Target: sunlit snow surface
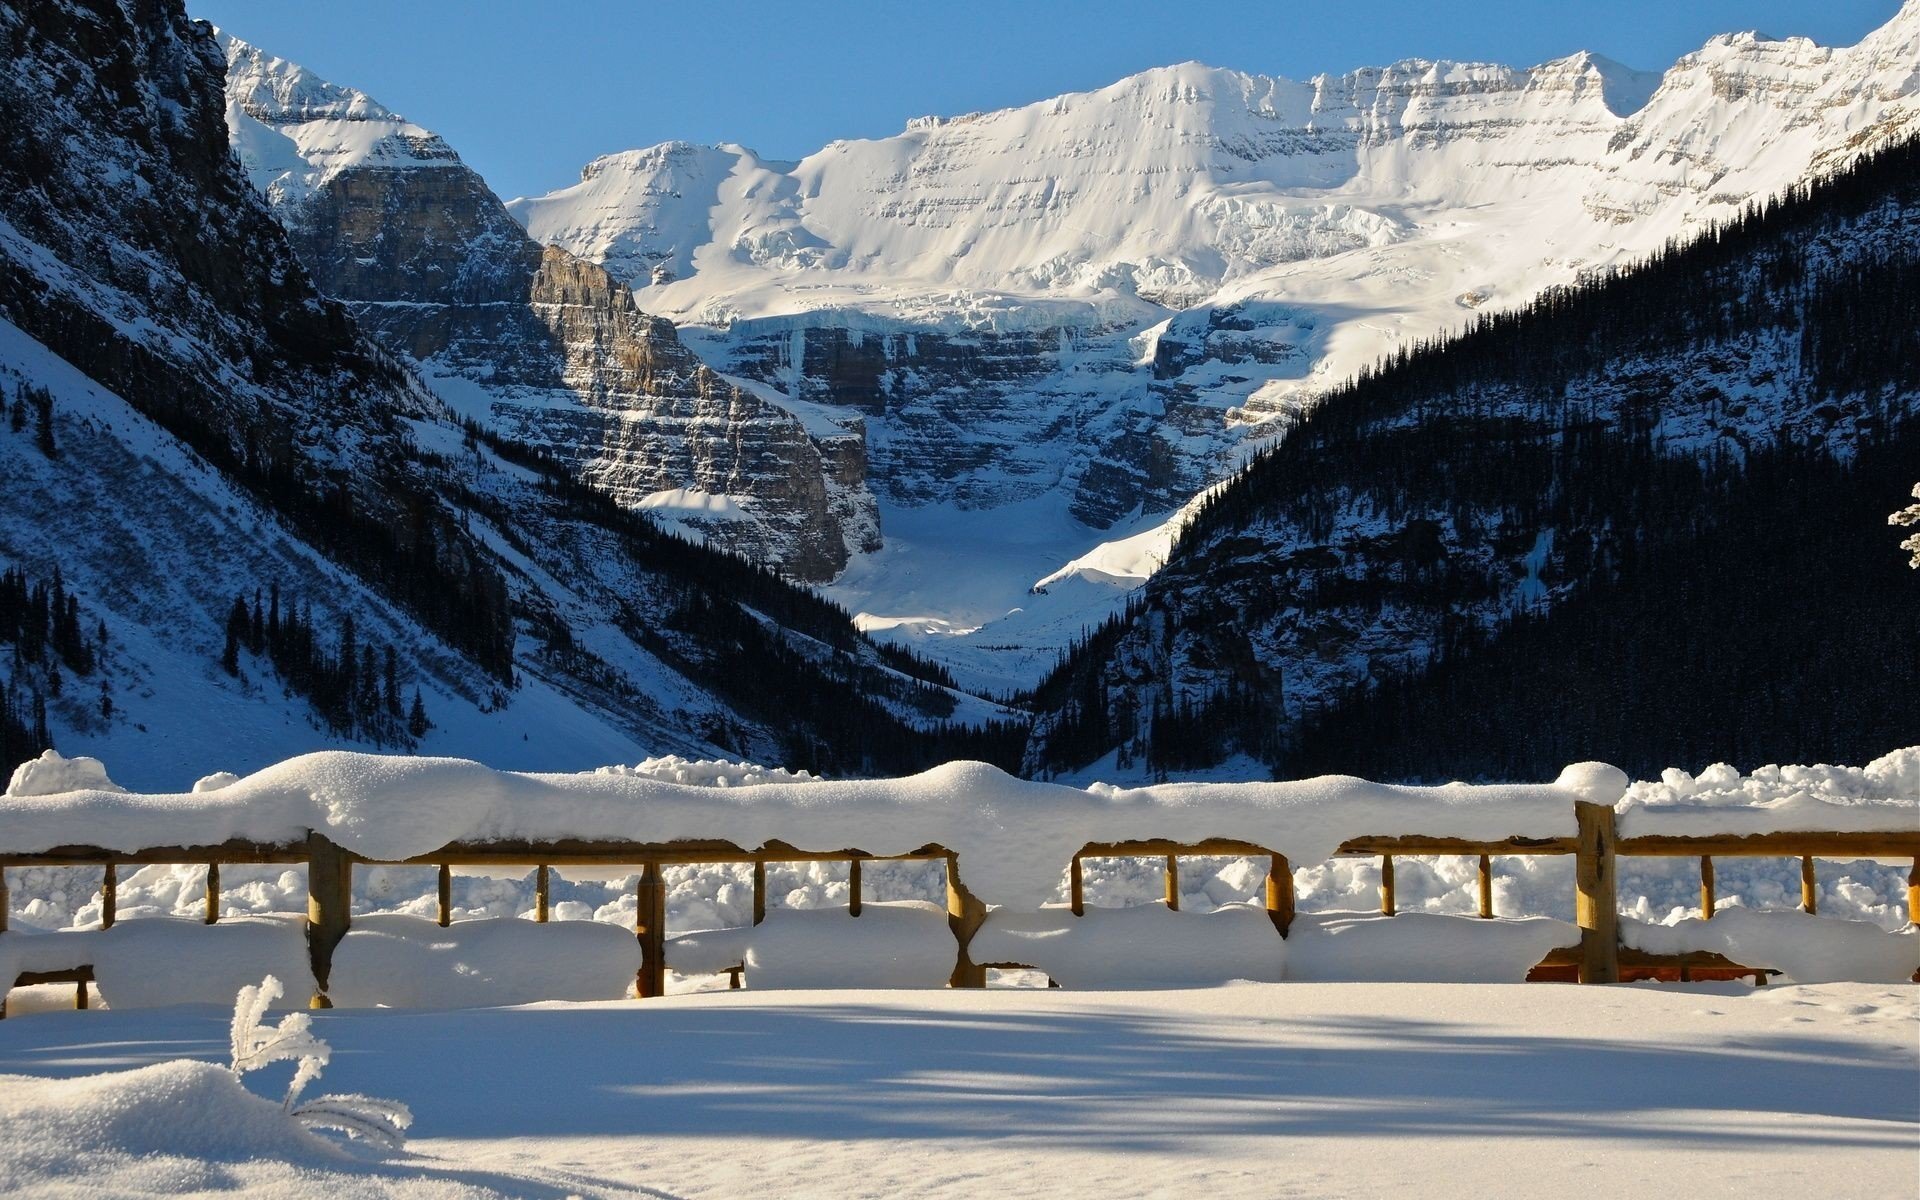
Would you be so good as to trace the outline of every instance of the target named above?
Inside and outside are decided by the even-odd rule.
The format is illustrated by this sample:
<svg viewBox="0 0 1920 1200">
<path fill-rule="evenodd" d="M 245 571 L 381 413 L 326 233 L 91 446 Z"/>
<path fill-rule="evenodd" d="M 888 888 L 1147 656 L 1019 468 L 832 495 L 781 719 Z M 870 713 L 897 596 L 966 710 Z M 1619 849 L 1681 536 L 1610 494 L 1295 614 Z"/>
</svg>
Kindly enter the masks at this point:
<svg viewBox="0 0 1920 1200">
<path fill-rule="evenodd" d="M 1095 994 L 1060 991 L 722 993 L 652 1001 L 429 1013 L 346 1011 L 315 1013 L 316 1031 L 334 1045 L 326 1088 L 398 1098 L 416 1114 L 408 1155 L 377 1164 L 294 1143 L 218 1079 L 179 1068 L 73 1084 L 43 1082 L 191 1057 L 225 1061 L 224 1009 L 32 1014 L 0 1025 L 0 1188 L 38 1195 L 112 1196 L 193 1191 L 332 1200 L 341 1195 L 683 1196 L 1296 1195 L 1317 1197 L 1567 1195 L 1603 1188 L 1613 1195 L 1716 1194 L 1739 1185 L 1775 1195 L 1908 1195 L 1920 1129 L 1916 992 L 1911 986 L 1555 985 L 1240 984 L 1207 989 Z"/>
</svg>

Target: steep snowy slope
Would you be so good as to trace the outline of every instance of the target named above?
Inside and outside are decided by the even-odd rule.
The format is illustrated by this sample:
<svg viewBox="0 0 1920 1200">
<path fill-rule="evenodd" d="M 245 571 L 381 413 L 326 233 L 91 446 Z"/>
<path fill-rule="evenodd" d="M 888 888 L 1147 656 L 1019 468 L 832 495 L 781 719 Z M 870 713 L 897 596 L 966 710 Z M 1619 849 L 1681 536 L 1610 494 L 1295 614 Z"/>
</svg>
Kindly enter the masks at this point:
<svg viewBox="0 0 1920 1200">
<path fill-rule="evenodd" d="M 65 0 L 0 7 L 0 346 L 1 453 L 10 487 L 0 514 L 0 563 L 58 598 L 0 623 L 10 661 L 0 734 L 38 737 L 38 710 L 57 745 L 103 753 L 123 778 L 179 786 L 211 760 L 240 770 L 324 742 L 442 750 L 531 766 L 575 767 L 644 752 L 734 750 L 770 759 L 836 761 L 842 770 L 909 764 L 952 753 L 928 730 L 993 714 L 987 705 L 902 673 L 829 605 L 742 561 L 673 539 L 535 451 L 463 425 L 406 367 L 362 337 L 350 312 L 323 297 L 229 151 L 221 48 L 174 0 Z M 431 157 L 431 143 L 407 133 L 391 154 Z M 39 635 L 35 608 L 53 608 L 54 650 Z"/>
<path fill-rule="evenodd" d="M 902 514 L 934 506 L 959 542 L 982 540 L 1024 513 L 1057 530 L 984 590 L 939 612 L 916 607 L 924 588 L 890 569 L 886 551 L 835 591 L 882 626 L 978 629 L 973 642 L 1015 642 L 990 621 L 1117 523 L 1128 537 L 1223 476 L 1270 424 L 1393 350 L 1600 269 L 1632 260 L 1894 136 L 1912 122 L 1920 72 L 1920 2 L 1909 0 L 1887 25 L 1850 49 L 1731 34 L 1653 75 L 1583 54 L 1530 69 L 1420 61 L 1297 82 L 1183 64 L 1013 110 L 915 122 L 896 138 L 835 143 L 797 163 L 769 162 L 738 146 L 668 145 L 596 159 L 573 187 L 508 205 L 534 236 L 606 265 L 709 359 L 800 398 L 864 415 L 870 477 L 888 531 L 929 524 Z M 928 566 L 944 538 L 921 538 L 900 559 Z"/>
<path fill-rule="evenodd" d="M 687 525 L 712 542 L 812 580 L 831 578 L 855 551 L 878 545 L 858 416 L 811 421 L 758 391 L 722 380 L 686 351 L 669 323 L 637 311 L 626 288 L 589 263 L 533 242 L 444 141 L 355 92 L 223 34 L 227 64 L 227 119 L 234 147 L 254 184 L 270 200 L 321 292 L 347 303 L 363 327 L 391 351 L 417 360 L 428 383 L 462 414 L 547 451 L 626 504 Z"/>
</svg>

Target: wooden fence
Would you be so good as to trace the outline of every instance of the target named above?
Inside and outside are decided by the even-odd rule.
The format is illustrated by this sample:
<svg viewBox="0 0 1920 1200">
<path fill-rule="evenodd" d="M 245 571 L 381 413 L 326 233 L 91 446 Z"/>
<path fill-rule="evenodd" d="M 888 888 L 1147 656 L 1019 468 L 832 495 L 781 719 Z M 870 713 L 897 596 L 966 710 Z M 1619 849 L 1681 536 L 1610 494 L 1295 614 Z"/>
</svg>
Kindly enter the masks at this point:
<svg viewBox="0 0 1920 1200">
<path fill-rule="evenodd" d="M 73 845 L 31 854 L 0 854 L 0 866 L 104 866 L 102 925 L 113 926 L 120 866 L 206 863 L 206 922 L 220 916 L 220 867 L 237 864 L 306 864 L 309 896 L 307 927 L 316 1007 L 332 1007 L 327 995 L 334 951 L 351 926 L 351 881 L 356 864 L 438 867 L 438 921 L 445 926 L 451 919 L 451 873 L 455 866 L 535 865 L 537 922 L 548 918 L 550 872 L 554 866 L 638 867 L 636 932 L 642 955 L 635 990 L 642 999 L 664 995 L 666 967 L 666 865 L 752 864 L 754 924 L 766 914 L 766 865 L 770 862 L 849 861 L 850 912 L 860 916 L 863 863 L 870 861 L 944 860 L 949 927 L 955 940 L 954 987 L 984 987 L 988 970 L 1025 964 L 974 962 L 970 943 L 986 918 L 987 904 L 965 886 L 955 854 L 931 844 L 906 854 L 875 857 L 853 848 L 813 852 L 775 841 L 753 849 L 722 841 L 629 842 L 581 841 L 454 843 L 426 855 L 390 863 L 358 858 L 316 831 L 301 842 L 275 845 L 233 840 L 219 845 L 160 847 L 131 852 Z M 1701 916 L 1714 915 L 1714 859 L 1722 857 L 1800 858 L 1803 911 L 1817 911 L 1816 859 L 1912 859 L 1907 892 L 1909 913 L 1920 911 L 1920 830 L 1894 833 L 1791 832 L 1740 836 L 1616 836 L 1616 811 L 1608 805 L 1576 803 L 1576 837 L 1485 842 L 1433 837 L 1362 837 L 1341 845 L 1338 856 L 1379 858 L 1381 913 L 1396 913 L 1395 856 L 1462 855 L 1478 859 L 1479 917 L 1493 919 L 1492 859 L 1504 855 L 1574 855 L 1578 943 L 1551 951 L 1539 966 L 1569 970 L 1582 983 L 1617 983 L 1626 972 L 1757 971 L 1709 953 L 1654 955 L 1623 948 L 1619 943 L 1616 862 L 1622 856 L 1697 857 L 1701 863 Z M 1291 865 L 1282 854 L 1231 839 L 1199 842 L 1143 841 L 1086 844 L 1067 865 L 1071 911 L 1085 912 L 1082 858 L 1151 856 L 1164 859 L 1166 902 L 1179 907 L 1179 859 L 1200 856 L 1251 856 L 1269 859 L 1264 904 L 1280 937 L 1288 935 L 1296 909 Z M 91 968 L 78 964 L 70 971 L 20 977 L 19 986 L 54 980 L 76 983 L 81 1007 Z M 4 874 L 0 872 L 0 934 L 6 929 L 8 902 Z"/>
</svg>

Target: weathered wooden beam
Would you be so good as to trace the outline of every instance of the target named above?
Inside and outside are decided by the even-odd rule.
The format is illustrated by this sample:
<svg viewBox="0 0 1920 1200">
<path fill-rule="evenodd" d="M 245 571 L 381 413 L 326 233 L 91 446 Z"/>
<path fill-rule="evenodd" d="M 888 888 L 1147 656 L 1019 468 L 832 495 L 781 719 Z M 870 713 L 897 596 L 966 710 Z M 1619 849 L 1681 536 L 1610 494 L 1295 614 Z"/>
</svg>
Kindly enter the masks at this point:
<svg viewBox="0 0 1920 1200">
<path fill-rule="evenodd" d="M 1623 856 L 1799 857 L 1807 854 L 1830 859 L 1908 858 L 1920 855 L 1920 832 L 1792 832 L 1745 835 L 1685 836 L 1638 836 L 1619 838 L 1615 852 Z"/>
<path fill-rule="evenodd" d="M 1397 915 L 1397 900 L 1394 859 L 1391 854 L 1381 856 L 1379 892 L 1381 913 L 1386 916 Z"/>
<path fill-rule="evenodd" d="M 986 984 L 986 966 L 972 962 L 969 945 L 986 918 L 986 905 L 966 888 L 959 874 L 956 856 L 948 855 L 946 862 L 946 881 L 948 921 L 956 942 L 956 965 L 950 977 L 950 986 L 957 988 L 983 988 Z"/>
<path fill-rule="evenodd" d="M 307 854 L 309 901 L 307 930 L 311 966 L 316 989 L 309 1006 L 316 1008 L 332 1008 L 328 994 L 333 952 L 350 927 L 353 859 L 349 853 L 318 832 L 309 835 Z"/>
<path fill-rule="evenodd" d="M 767 889 L 766 862 L 761 859 L 754 859 L 752 867 L 753 925 L 759 925 L 765 921 L 767 910 Z"/>
<path fill-rule="evenodd" d="M 1818 905 L 1818 888 L 1813 855 L 1803 855 L 1801 859 L 1801 906 L 1804 912 L 1810 915 L 1816 914 Z"/>
<path fill-rule="evenodd" d="M 1166 905 L 1170 911 L 1178 911 L 1180 907 L 1180 893 L 1178 856 L 1170 853 L 1164 857 L 1164 893 Z"/>
<path fill-rule="evenodd" d="M 221 893 L 220 864 L 216 862 L 209 862 L 206 871 L 204 923 L 209 925 L 216 924 L 221 910 Z"/>
<path fill-rule="evenodd" d="M 1575 838 L 1530 838 L 1516 837 L 1487 841 L 1420 835 L 1405 836 L 1370 836 L 1348 840 L 1336 852 L 1336 857 L 1375 857 L 1387 854 L 1435 856 L 1450 855 L 1506 854 L 1550 855 L 1575 853 L 1577 847 Z"/>
<path fill-rule="evenodd" d="M 1477 868 L 1478 898 L 1478 916 L 1483 919 L 1492 919 L 1494 915 L 1491 856 L 1487 854 L 1478 855 Z"/>
<path fill-rule="evenodd" d="M 99 846 L 63 845 L 32 853 L 0 852 L 0 866 L 91 866 L 109 863 L 132 865 L 167 865 L 205 863 L 240 864 L 298 864 L 306 861 L 306 845 L 304 841 L 288 844 L 255 842 L 242 839 L 233 839 L 222 843 L 181 846 L 144 848 L 130 851 L 114 850 Z"/>
<path fill-rule="evenodd" d="M 1070 860 L 1069 877 L 1069 905 L 1074 916 L 1083 916 L 1085 911 L 1084 892 L 1084 872 L 1082 858 L 1077 854 Z"/>
<path fill-rule="evenodd" d="M 1162 857 L 1168 855 L 1221 856 L 1263 856 L 1271 853 L 1268 849 L 1245 842 L 1226 839 L 1210 839 L 1189 843 L 1160 839 L 1088 843 L 1079 852 L 1082 857 Z"/>
<path fill-rule="evenodd" d="M 536 870 L 536 922 L 545 923 L 549 922 L 550 902 L 550 867 L 546 864 L 539 864 Z"/>
<path fill-rule="evenodd" d="M 1576 919 L 1581 932 L 1580 982 L 1590 984 L 1616 983 L 1619 978 L 1619 961 L 1615 821 L 1615 811 L 1611 806 L 1578 801 L 1574 807 L 1579 831 L 1576 865 Z"/>
<path fill-rule="evenodd" d="M 642 960 L 636 981 L 636 994 L 642 999 L 664 996 L 665 977 L 666 891 L 659 861 L 649 861 L 643 864 L 637 888 L 636 935 L 640 944 Z"/>
<path fill-rule="evenodd" d="M 437 865 L 436 878 L 436 924 L 443 928 L 450 926 L 452 904 L 451 900 L 452 878 L 451 864 L 444 862 Z"/>
<path fill-rule="evenodd" d="M 0 867 L 0 934 L 8 931 L 10 919 L 10 890 L 6 877 L 5 867 Z"/>
<path fill-rule="evenodd" d="M 1295 914 L 1296 896 L 1290 863 L 1284 855 L 1271 855 L 1265 890 L 1265 906 L 1272 923 L 1283 938 L 1288 936 Z"/>
<path fill-rule="evenodd" d="M 861 914 L 863 901 L 862 897 L 863 883 L 862 860 L 854 857 L 849 864 L 849 914 L 857 919 Z"/>
<path fill-rule="evenodd" d="M 112 928 L 117 921 L 117 866 L 112 863 L 106 863 L 103 870 L 101 924 L 102 929 Z"/>
<path fill-rule="evenodd" d="M 1702 919 L 1711 919 L 1714 914 L 1716 903 L 1715 870 L 1712 855 L 1702 855 L 1700 861 L 1700 881 L 1701 911 Z"/>
</svg>

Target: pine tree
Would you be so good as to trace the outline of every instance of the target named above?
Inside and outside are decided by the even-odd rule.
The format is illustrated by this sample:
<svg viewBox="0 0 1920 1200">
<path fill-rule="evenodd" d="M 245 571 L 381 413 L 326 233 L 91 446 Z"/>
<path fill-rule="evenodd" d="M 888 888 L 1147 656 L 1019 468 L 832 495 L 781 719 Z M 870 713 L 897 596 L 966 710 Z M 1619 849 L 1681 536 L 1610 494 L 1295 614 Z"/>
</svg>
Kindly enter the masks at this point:
<svg viewBox="0 0 1920 1200">
<path fill-rule="evenodd" d="M 416 688 L 407 718 L 408 733 L 416 740 L 423 738 L 432 726 L 428 718 L 420 691 Z"/>
</svg>

